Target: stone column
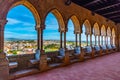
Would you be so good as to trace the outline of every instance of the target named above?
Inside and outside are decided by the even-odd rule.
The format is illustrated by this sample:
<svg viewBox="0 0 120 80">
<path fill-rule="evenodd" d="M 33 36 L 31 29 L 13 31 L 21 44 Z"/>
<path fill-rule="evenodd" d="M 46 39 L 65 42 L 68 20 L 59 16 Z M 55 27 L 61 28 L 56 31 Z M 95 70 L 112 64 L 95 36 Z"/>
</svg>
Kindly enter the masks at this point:
<svg viewBox="0 0 120 80">
<path fill-rule="evenodd" d="M 83 61 L 84 59 L 84 52 L 81 46 L 81 33 L 79 33 L 79 44 L 81 52 L 80 55 L 80 61 Z"/>
<path fill-rule="evenodd" d="M 113 40 L 111 39 L 113 39 L 111 35 L 110 40 L 111 45 L 113 45 L 113 42 L 112 44 Z"/>
<path fill-rule="evenodd" d="M 86 39 L 87 45 L 88 47 L 88 34 L 86 34 Z"/>
<path fill-rule="evenodd" d="M 78 46 L 78 42 L 77 33 L 75 33 L 75 38 L 76 42 L 75 40 L 76 46 L 77 47 Z"/>
<path fill-rule="evenodd" d="M 107 41 L 106 40 L 107 36 L 105 36 L 105 45 L 107 45 Z"/>
<path fill-rule="evenodd" d="M 66 49 L 66 30 L 64 33 L 64 49 Z"/>
<path fill-rule="evenodd" d="M 40 40 L 40 54 L 41 52 L 40 57 L 40 62 L 39 67 L 40 71 L 44 71 L 48 69 L 47 59 L 47 55 L 46 55 L 44 50 L 43 47 L 43 30 L 45 29 L 45 25 L 43 24 L 41 24 L 40 29 L 40 38 L 39 36 Z"/>
<path fill-rule="evenodd" d="M 41 33 L 41 52 L 43 49 L 43 27 L 40 29 Z"/>
<path fill-rule="evenodd" d="M 62 42 L 63 38 L 62 40 L 63 36 L 62 38 L 62 32 L 60 32 L 60 48 L 63 48 L 62 44 L 63 44 Z"/>
<path fill-rule="evenodd" d="M 108 45 L 108 36 L 106 36 L 106 45 Z"/>
<path fill-rule="evenodd" d="M 4 52 L 4 27 L 7 21 L 5 20 L 0 20 L 0 80 L 8 80 L 9 78 L 9 66 L 8 65 L 9 63 Z"/>
<path fill-rule="evenodd" d="M 40 50 L 40 45 L 41 47 L 40 42 L 40 30 L 41 29 L 37 28 L 37 49 Z"/>
<path fill-rule="evenodd" d="M 81 48 L 81 33 L 79 33 L 79 45 Z"/>
<path fill-rule="evenodd" d="M 100 47 L 100 35 L 98 35 L 98 44 Z"/>
<path fill-rule="evenodd" d="M 116 35 L 115 37 L 114 35 L 113 40 L 113 44 L 116 45 L 115 42 Z"/>
<path fill-rule="evenodd" d="M 92 34 L 90 34 L 90 45 L 92 48 Z"/>
<path fill-rule="evenodd" d="M 66 37 L 67 27 L 66 30 L 63 31 L 64 35 L 64 43 L 65 55 L 64 61 L 64 65 L 68 65 L 70 62 L 69 54 L 69 50 L 67 50 L 66 45 Z"/>
<path fill-rule="evenodd" d="M 95 46 L 96 44 L 96 34 L 95 36 Z"/>
<path fill-rule="evenodd" d="M 118 45 L 119 41 L 118 42 L 119 38 L 118 34 L 116 34 L 114 38 L 115 43 L 114 41 L 116 48 L 117 46 L 117 52 L 119 49 L 119 43 Z"/>
<path fill-rule="evenodd" d="M 103 46 L 103 34 L 101 37 L 101 43 Z"/>
</svg>

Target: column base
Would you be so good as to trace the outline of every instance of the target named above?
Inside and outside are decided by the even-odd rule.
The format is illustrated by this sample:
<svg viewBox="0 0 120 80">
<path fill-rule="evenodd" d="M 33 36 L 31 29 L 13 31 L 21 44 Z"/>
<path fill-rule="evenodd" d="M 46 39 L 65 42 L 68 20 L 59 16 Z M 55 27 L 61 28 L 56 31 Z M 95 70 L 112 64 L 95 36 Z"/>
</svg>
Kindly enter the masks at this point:
<svg viewBox="0 0 120 80">
<path fill-rule="evenodd" d="M 70 64 L 70 60 L 69 53 L 66 49 L 65 54 L 64 65 L 66 65 Z"/>
<path fill-rule="evenodd" d="M 46 71 L 48 68 L 47 60 L 47 56 L 44 51 L 43 49 L 41 52 L 40 59 L 40 63 L 39 67 L 40 71 Z"/>
<path fill-rule="evenodd" d="M 8 67 L 9 64 L 7 58 L 0 58 L 0 80 L 9 80 L 9 65 Z"/>
</svg>

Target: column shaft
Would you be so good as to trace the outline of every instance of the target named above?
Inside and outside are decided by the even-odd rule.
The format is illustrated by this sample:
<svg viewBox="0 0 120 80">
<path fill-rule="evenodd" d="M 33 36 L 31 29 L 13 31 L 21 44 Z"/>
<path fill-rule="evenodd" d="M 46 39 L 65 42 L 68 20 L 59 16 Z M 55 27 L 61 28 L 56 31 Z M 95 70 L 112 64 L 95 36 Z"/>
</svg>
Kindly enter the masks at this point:
<svg viewBox="0 0 120 80">
<path fill-rule="evenodd" d="M 87 43 L 87 47 L 88 45 L 88 34 L 87 33 L 86 38 L 87 42 L 86 40 Z"/>
<path fill-rule="evenodd" d="M 78 41 L 77 34 L 75 34 L 75 38 L 76 42 L 75 40 L 76 46 L 77 48 L 78 44 Z"/>
<path fill-rule="evenodd" d="M 40 30 L 38 28 L 37 33 L 37 42 L 38 46 L 37 44 L 38 48 L 37 48 L 39 51 L 40 47 Z"/>
<path fill-rule="evenodd" d="M 92 34 L 90 34 L 90 46 L 92 46 Z"/>
<path fill-rule="evenodd" d="M 79 45 L 81 48 L 81 33 L 79 33 Z"/>
<path fill-rule="evenodd" d="M 103 46 L 103 36 L 101 36 L 101 41 Z"/>
<path fill-rule="evenodd" d="M 40 37 L 41 41 L 41 50 L 43 50 L 43 29 L 39 29 L 41 30 L 41 35 L 40 33 L 41 37 L 41 39 Z"/>
<path fill-rule="evenodd" d="M 100 34 L 98 37 L 98 45 L 100 45 Z"/>
<path fill-rule="evenodd" d="M 96 41 L 96 34 L 95 37 L 95 46 L 97 42 Z"/>
<path fill-rule="evenodd" d="M 66 49 L 66 32 L 64 32 L 64 49 Z"/>
<path fill-rule="evenodd" d="M 63 44 L 62 39 L 62 32 L 60 32 L 60 48 L 64 47 L 61 45 Z"/>
</svg>

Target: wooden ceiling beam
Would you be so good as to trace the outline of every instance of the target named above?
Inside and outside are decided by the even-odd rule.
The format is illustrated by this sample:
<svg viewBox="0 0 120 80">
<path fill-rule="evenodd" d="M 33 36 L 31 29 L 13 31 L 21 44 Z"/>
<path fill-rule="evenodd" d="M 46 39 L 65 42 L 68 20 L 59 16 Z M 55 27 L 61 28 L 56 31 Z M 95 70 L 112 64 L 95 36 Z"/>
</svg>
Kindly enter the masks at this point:
<svg viewBox="0 0 120 80">
<path fill-rule="evenodd" d="M 103 7 L 94 11 L 95 12 L 101 11 L 106 9 L 111 8 L 117 6 L 119 6 L 120 4 L 120 3 L 115 3 L 117 4 L 108 5 L 110 6 Z"/>
<path fill-rule="evenodd" d="M 100 1 L 101 0 L 96 0 L 92 1 L 88 3 L 85 5 L 84 6 L 86 7 L 90 5 L 94 4 Z"/>
<path fill-rule="evenodd" d="M 104 16 L 117 13 L 120 13 L 120 10 L 116 11 L 114 11 L 112 12 L 113 11 L 103 14 L 102 15 Z"/>
<path fill-rule="evenodd" d="M 113 20 L 120 20 L 120 17 L 112 19 Z"/>
<path fill-rule="evenodd" d="M 111 19 L 113 19 L 119 17 L 120 19 L 120 14 L 118 15 L 117 15 L 109 17 Z"/>
</svg>

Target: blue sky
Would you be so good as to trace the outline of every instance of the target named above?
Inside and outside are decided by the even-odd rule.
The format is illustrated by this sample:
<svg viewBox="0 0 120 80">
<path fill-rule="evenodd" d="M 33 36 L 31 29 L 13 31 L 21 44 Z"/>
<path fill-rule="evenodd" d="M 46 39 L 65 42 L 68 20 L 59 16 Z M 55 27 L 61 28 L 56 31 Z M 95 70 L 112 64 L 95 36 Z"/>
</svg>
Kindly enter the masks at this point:
<svg viewBox="0 0 120 80">
<path fill-rule="evenodd" d="M 5 27 L 5 39 L 8 38 L 13 38 L 26 39 L 30 40 L 28 39 L 37 39 L 37 33 L 35 29 L 35 20 L 32 14 L 29 10 L 29 9 L 22 5 L 18 5 L 20 6 L 17 6 L 11 9 L 8 13 L 7 18 L 8 22 Z M 46 26 L 46 30 L 45 28 L 44 33 L 43 35 L 45 40 L 48 40 L 53 39 L 58 40 L 60 39 L 60 35 L 58 31 L 59 26 L 57 20 L 53 14 L 51 13 L 50 12 L 46 18 L 45 24 Z M 69 19 L 68 25 L 67 40 L 75 40 L 75 35 L 73 34 L 74 32 L 74 26 L 71 19 L 70 21 Z M 84 37 L 83 38 L 84 40 Z"/>
</svg>

